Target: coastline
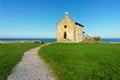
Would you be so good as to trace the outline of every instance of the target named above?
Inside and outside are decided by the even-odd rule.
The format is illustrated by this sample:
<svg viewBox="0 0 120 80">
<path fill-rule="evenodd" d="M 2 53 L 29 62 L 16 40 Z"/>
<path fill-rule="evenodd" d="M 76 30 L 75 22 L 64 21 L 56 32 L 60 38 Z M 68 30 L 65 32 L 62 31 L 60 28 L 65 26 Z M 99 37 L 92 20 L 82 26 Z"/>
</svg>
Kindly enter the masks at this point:
<svg viewBox="0 0 120 80">
<path fill-rule="evenodd" d="M 99 42 L 102 43 L 113 44 L 120 44 L 120 42 Z"/>
<path fill-rule="evenodd" d="M 0 40 L 0 43 L 41 43 L 41 41 L 39 40 Z"/>
<path fill-rule="evenodd" d="M 42 43 L 42 41 L 38 40 L 0 40 L 0 44 L 11 43 Z M 120 44 L 120 42 L 104 42 L 100 41 L 99 43 L 112 44 Z M 47 42 L 51 42 L 53 41 L 49 41 Z"/>
<path fill-rule="evenodd" d="M 56 38 L 0 38 L 0 43 L 35 43 L 48 42 L 55 42 L 56 40 Z M 116 44 L 120 44 L 120 38 L 101 38 L 100 43 L 105 43 Z"/>
</svg>

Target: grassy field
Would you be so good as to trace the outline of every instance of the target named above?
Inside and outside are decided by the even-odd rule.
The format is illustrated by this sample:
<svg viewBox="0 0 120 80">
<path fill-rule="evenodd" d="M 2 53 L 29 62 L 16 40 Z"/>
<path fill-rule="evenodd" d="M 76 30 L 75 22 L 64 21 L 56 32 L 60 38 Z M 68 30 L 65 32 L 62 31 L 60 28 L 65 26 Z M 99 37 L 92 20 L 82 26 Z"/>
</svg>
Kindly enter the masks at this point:
<svg viewBox="0 0 120 80">
<path fill-rule="evenodd" d="M 46 63 L 47 62 L 51 69 L 53 69 L 54 74 L 57 76 L 58 80 L 120 80 L 120 44 L 108 44 L 92 43 L 87 44 L 81 43 L 77 44 L 63 43 L 54 43 L 47 46 L 42 47 L 42 49 L 40 49 L 39 54 L 43 59 Z"/>
<path fill-rule="evenodd" d="M 27 44 L 23 43 L 25 44 L 0 44 L 0 80 L 5 80 L 6 76 L 11 73 L 12 70 L 15 66 L 21 59 L 22 56 L 24 52 L 32 48 L 41 45 L 39 44 L 34 44 L 36 43 L 32 44 Z"/>
</svg>

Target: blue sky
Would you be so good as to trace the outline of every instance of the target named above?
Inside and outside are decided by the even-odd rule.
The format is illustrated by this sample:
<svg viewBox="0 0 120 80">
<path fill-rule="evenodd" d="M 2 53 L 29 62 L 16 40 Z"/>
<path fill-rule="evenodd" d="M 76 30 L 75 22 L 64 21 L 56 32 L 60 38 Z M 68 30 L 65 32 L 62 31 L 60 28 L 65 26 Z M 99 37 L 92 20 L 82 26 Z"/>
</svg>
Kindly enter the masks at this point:
<svg viewBox="0 0 120 80">
<path fill-rule="evenodd" d="M 120 0 L 0 0 L 0 37 L 30 37 L 49 38 L 55 38 L 56 36 L 57 25 L 56 25 L 64 16 L 65 11 L 67 10 L 69 13 L 70 18 L 71 18 L 75 21 L 80 23 L 84 25 L 84 30 L 86 33 L 87 34 L 91 36 L 99 36 L 108 38 L 109 37 L 120 38 Z"/>
</svg>

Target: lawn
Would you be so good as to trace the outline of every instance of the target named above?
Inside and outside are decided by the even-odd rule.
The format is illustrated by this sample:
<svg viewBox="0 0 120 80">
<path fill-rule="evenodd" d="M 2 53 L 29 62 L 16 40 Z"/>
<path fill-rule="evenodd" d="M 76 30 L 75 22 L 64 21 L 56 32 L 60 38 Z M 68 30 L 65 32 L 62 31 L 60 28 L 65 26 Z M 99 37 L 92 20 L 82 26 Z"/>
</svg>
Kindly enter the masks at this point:
<svg viewBox="0 0 120 80">
<path fill-rule="evenodd" d="M 120 80 L 120 44 L 110 44 L 94 43 L 90 43 L 86 44 L 82 43 L 52 43 L 51 45 L 45 46 L 40 49 L 39 54 L 42 58 L 48 65 L 53 71 L 53 72 L 57 77 L 58 80 Z"/>
<path fill-rule="evenodd" d="M 39 43 L 35 43 L 37 44 L 33 43 L 30 44 L 29 42 L 29 44 L 25 43 L 19 44 L 21 43 L 17 44 L 0 44 L 0 80 L 5 80 L 6 76 L 11 73 L 12 70 L 15 66 L 21 59 L 23 55 L 24 52 L 30 49 L 40 45 Z"/>
</svg>

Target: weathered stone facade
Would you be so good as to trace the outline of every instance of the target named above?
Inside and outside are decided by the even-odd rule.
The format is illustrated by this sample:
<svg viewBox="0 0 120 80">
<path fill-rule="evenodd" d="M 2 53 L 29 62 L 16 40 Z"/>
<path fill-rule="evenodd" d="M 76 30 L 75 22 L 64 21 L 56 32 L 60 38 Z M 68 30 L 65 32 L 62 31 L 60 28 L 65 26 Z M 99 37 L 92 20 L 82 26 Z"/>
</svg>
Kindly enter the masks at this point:
<svg viewBox="0 0 120 80">
<path fill-rule="evenodd" d="M 57 23 L 57 42 L 81 42 L 82 41 L 84 37 L 83 28 L 84 26 L 76 22 L 75 22 L 71 19 L 70 18 L 68 15 L 68 12 L 65 12 L 65 16 L 61 21 Z"/>
</svg>

